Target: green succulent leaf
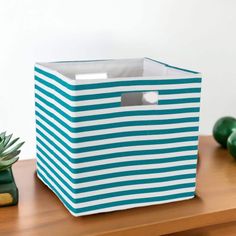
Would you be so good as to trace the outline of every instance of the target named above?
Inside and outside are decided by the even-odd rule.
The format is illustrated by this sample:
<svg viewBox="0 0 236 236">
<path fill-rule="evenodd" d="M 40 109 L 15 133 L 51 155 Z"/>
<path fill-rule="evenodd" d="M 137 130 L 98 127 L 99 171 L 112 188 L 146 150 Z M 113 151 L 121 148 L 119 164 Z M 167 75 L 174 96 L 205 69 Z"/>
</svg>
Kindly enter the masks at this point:
<svg viewBox="0 0 236 236">
<path fill-rule="evenodd" d="M 0 147 L 0 154 L 6 150 L 8 148 L 6 147 L 10 140 L 12 136 L 12 134 L 8 136 L 6 136 L 1 140 Z"/>
<path fill-rule="evenodd" d="M 18 138 L 16 138 L 10 142 L 6 145 L 5 150 L 10 147 L 14 144 L 20 139 Z"/>
<path fill-rule="evenodd" d="M 6 136 L 4 142 L 5 147 L 9 142 L 12 137 L 13 134 L 9 134 L 11 135 Z"/>
<path fill-rule="evenodd" d="M 0 163 L 0 171 L 4 170 L 8 168 L 14 164 L 19 158 L 20 157 L 15 157 L 9 160 L 2 161 L 1 159 Z"/>
<path fill-rule="evenodd" d="M 1 139 L 0 142 L 0 154 L 3 150 L 4 152 L 4 139 Z"/>
<path fill-rule="evenodd" d="M 9 154 L 5 155 L 0 155 L 0 161 L 3 160 L 8 160 L 15 157 L 19 155 L 21 151 L 19 150 L 17 151 L 15 151 Z"/>
<path fill-rule="evenodd" d="M 0 139 L 2 140 L 6 135 L 6 131 L 5 131 L 1 133 L 0 134 Z"/>
<path fill-rule="evenodd" d="M 20 143 L 16 145 L 10 149 L 3 152 L 2 155 L 4 155 L 4 156 L 16 151 L 25 143 L 23 142 Z"/>
<path fill-rule="evenodd" d="M 19 150 L 24 143 L 25 142 L 21 142 L 17 144 L 17 142 L 19 139 L 20 138 L 16 138 L 12 140 L 11 140 L 13 135 L 12 134 L 8 135 L 6 135 L 6 132 L 2 132 L 1 134 L 0 132 L 0 172 L 6 169 L 11 167 L 19 158 L 19 155 L 21 151 Z"/>
</svg>

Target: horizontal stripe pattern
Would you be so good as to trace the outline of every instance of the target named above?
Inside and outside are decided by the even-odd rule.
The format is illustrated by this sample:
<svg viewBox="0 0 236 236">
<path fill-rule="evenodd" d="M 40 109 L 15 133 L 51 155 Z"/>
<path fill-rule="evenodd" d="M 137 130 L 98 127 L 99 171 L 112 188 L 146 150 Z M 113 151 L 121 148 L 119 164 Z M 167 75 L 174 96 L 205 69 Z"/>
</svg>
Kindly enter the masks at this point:
<svg viewBox="0 0 236 236">
<path fill-rule="evenodd" d="M 77 81 L 71 80 L 55 71 L 36 64 L 35 71 L 35 91 L 37 158 L 37 173 L 39 178 L 54 192 L 73 215 L 78 216 L 168 202 L 192 198 L 194 196 L 197 158 L 199 121 L 201 84 L 201 79 L 198 74 L 191 74 L 167 79 L 163 77 L 131 78 L 91 81 Z M 157 91 L 159 95 L 158 105 L 146 106 L 121 107 L 120 102 L 122 92 Z"/>
<path fill-rule="evenodd" d="M 56 194 L 67 208 L 68 208 L 72 215 L 77 216 L 81 216 L 93 214 L 102 212 L 106 212 L 131 208 L 164 203 L 172 202 L 181 200 L 190 199 L 194 197 L 194 192 L 195 192 L 194 188 L 188 189 L 186 192 L 185 188 L 182 192 L 173 194 L 169 194 L 164 196 L 154 197 L 147 198 L 147 194 L 145 198 L 141 199 L 132 199 L 127 201 L 123 200 L 123 202 L 111 202 L 110 204 L 104 205 L 97 205 L 83 208 L 77 207 L 67 198 L 60 188 L 57 187 L 54 182 L 48 178 L 44 178 L 47 176 L 44 171 L 41 171 L 39 167 L 38 169 L 38 177 Z"/>
<path fill-rule="evenodd" d="M 69 142 L 69 144 L 72 148 L 77 147 L 81 147 L 90 146 L 98 144 L 102 144 L 115 143 L 119 141 L 124 141 L 122 142 L 130 141 L 134 141 L 138 139 L 144 140 L 156 139 L 162 135 L 162 137 L 173 138 L 181 137 L 186 136 L 198 136 L 198 122 L 190 122 L 190 127 L 176 128 L 163 129 L 161 130 L 157 128 L 161 127 L 157 125 L 155 130 L 148 130 L 148 126 L 146 130 L 138 130 L 139 125 L 135 127 L 134 131 L 128 131 L 124 132 L 112 133 L 101 134 L 101 135 L 91 131 L 89 136 L 84 136 L 76 138 L 70 138 L 67 132 L 65 132 L 44 117 L 42 119 L 38 116 L 36 121 L 36 125 L 37 129 L 48 130 L 49 134 L 51 132 L 58 137 L 59 137 L 65 142 Z M 180 123 L 179 126 L 184 125 L 186 123 Z"/>
</svg>

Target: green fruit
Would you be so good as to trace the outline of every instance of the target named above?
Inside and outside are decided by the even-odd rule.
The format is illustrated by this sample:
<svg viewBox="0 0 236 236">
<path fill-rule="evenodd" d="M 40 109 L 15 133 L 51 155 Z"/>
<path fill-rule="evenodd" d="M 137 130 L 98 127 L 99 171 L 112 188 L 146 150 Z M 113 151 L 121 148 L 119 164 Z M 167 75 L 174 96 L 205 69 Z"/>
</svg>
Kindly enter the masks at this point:
<svg viewBox="0 0 236 236">
<path fill-rule="evenodd" d="M 234 131 L 229 137 L 227 141 L 227 148 L 230 154 L 236 159 L 236 131 Z"/>
<path fill-rule="evenodd" d="M 225 148 L 227 147 L 227 140 L 228 138 L 235 129 L 236 131 L 236 119 L 232 117 L 223 117 L 218 120 L 217 121 L 214 126 L 213 131 L 213 135 L 216 141 L 220 144 Z"/>
</svg>

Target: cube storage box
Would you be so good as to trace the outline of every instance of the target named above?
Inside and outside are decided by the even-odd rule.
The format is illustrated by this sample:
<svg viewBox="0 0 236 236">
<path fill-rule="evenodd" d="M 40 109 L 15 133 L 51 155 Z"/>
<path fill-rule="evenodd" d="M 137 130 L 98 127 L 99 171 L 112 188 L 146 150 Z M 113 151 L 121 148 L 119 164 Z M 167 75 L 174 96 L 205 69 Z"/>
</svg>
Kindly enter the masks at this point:
<svg viewBox="0 0 236 236">
<path fill-rule="evenodd" d="M 35 68 L 35 80 L 37 159 L 37 175 L 59 198 L 67 208 L 74 216 L 78 216 L 164 203 L 193 198 L 195 194 L 196 166 L 197 162 L 201 77 L 199 73 L 178 68 L 146 58 L 139 59 L 107 60 L 43 63 L 36 63 Z M 145 92 L 158 92 L 158 100 L 155 104 L 127 106 L 122 106 L 121 99 L 123 94 L 142 93 Z M 83 79 L 83 74 L 90 73 L 106 73 L 108 78 Z M 75 79 L 78 73 L 80 79 Z"/>
</svg>

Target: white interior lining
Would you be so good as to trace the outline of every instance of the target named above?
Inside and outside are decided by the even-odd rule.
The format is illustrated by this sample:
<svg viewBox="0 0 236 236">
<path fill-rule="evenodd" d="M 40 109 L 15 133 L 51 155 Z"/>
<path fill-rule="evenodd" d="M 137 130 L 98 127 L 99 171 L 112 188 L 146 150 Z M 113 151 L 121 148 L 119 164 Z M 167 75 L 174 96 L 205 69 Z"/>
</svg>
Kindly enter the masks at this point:
<svg viewBox="0 0 236 236">
<path fill-rule="evenodd" d="M 101 73 L 106 73 L 109 78 L 134 77 L 158 76 L 181 75 L 192 74 L 194 73 L 184 71 L 177 69 L 171 68 L 161 63 L 152 60 L 147 58 L 141 58 L 137 59 L 125 59 L 105 60 L 89 61 L 67 62 L 38 63 L 41 65 L 54 70 L 71 79 L 76 79 L 76 75 L 80 74 Z"/>
</svg>

